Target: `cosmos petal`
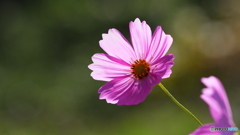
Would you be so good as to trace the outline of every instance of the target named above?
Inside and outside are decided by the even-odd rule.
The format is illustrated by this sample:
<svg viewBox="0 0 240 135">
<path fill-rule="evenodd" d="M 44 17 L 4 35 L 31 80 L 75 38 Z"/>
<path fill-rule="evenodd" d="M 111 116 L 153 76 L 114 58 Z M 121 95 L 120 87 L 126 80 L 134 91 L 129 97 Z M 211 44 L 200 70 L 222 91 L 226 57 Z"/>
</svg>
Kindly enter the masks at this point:
<svg viewBox="0 0 240 135">
<path fill-rule="evenodd" d="M 155 62 L 158 62 L 154 65 L 153 66 L 152 73 L 157 75 L 162 78 L 166 78 L 170 76 L 171 72 L 172 74 L 171 67 L 172 67 L 174 63 L 173 64 L 174 56 L 171 54 L 169 54 L 162 57 L 162 58 Z"/>
<path fill-rule="evenodd" d="M 134 80 L 131 78 L 127 76 L 126 77 L 122 77 L 116 78 L 107 83 L 100 88 L 98 92 L 102 94 L 100 94 L 100 99 L 106 99 L 107 103 L 115 104 L 118 103 L 119 99 L 120 96 L 130 88 L 132 87 Z"/>
<path fill-rule="evenodd" d="M 127 90 L 123 93 L 122 94 L 120 98 L 119 96 L 119 100 L 117 104 L 118 105 L 136 105 L 140 103 L 146 99 L 147 95 L 151 92 L 152 88 L 153 85 L 146 79 L 148 78 L 145 78 L 141 80 L 135 80 L 129 89 Z"/>
<path fill-rule="evenodd" d="M 214 118 L 215 122 L 219 120 L 221 118 L 222 114 L 221 110 L 222 111 L 221 107 L 218 102 L 219 101 L 216 101 L 213 97 L 212 99 L 212 95 L 215 93 L 211 90 L 213 89 L 205 88 L 202 90 L 202 94 L 201 97 L 209 106 L 210 111 L 213 118 Z"/>
<path fill-rule="evenodd" d="M 99 43 L 102 49 L 108 54 L 112 56 L 122 60 L 128 63 L 129 63 L 134 59 L 136 59 L 136 57 L 132 47 L 122 34 L 116 29 L 110 29 L 108 32 L 108 34 L 102 34 L 103 39 L 99 41 Z"/>
<path fill-rule="evenodd" d="M 128 64 L 121 60 L 108 55 L 106 54 L 98 53 L 93 55 L 92 59 L 94 63 L 89 65 L 88 67 L 93 71 L 91 74 L 92 77 L 97 80 L 108 81 L 112 80 L 113 78 L 121 76 L 126 76 L 124 75 L 130 74 L 130 69 Z"/>
<path fill-rule="evenodd" d="M 219 79 L 213 76 L 211 76 L 207 78 L 202 78 L 203 85 L 204 84 L 205 84 L 207 88 L 202 89 L 202 93 L 201 97 L 209 106 L 211 114 L 216 124 L 223 123 L 229 124 L 232 126 L 234 126 L 235 125 L 232 119 L 232 114 L 229 102 L 224 88 L 222 84 Z"/>
<path fill-rule="evenodd" d="M 164 76 L 161 77 L 164 78 L 162 79 L 169 78 L 172 72 L 173 71 L 169 68 L 168 68 L 164 75 Z M 172 66 L 173 66 L 173 65 L 172 64 Z"/>
<path fill-rule="evenodd" d="M 150 92 L 152 88 L 152 85 L 148 82 L 150 81 L 142 80 L 138 81 L 128 76 L 128 77 L 123 78 L 125 77 L 116 78 L 112 80 L 104 85 L 99 89 L 100 97 L 100 99 L 106 99 L 107 103 L 115 104 L 120 105 L 134 105 L 138 104 L 144 100 Z"/>
<path fill-rule="evenodd" d="M 147 61 L 151 61 L 151 63 L 155 63 L 157 61 L 163 56 L 165 55 L 171 46 L 171 45 L 173 41 L 172 37 L 169 35 L 165 34 L 161 27 L 159 26 L 158 26 L 155 31 L 153 35 L 153 38 L 150 46 L 149 53 L 148 58 L 147 56 Z"/>
<path fill-rule="evenodd" d="M 132 20 L 129 24 L 130 33 L 131 35 L 131 39 L 133 46 L 135 52 L 138 59 L 145 59 L 147 57 L 149 48 L 152 38 L 152 33 L 150 28 L 148 24 L 145 21 L 141 22 L 137 17 L 133 23 Z"/>
</svg>

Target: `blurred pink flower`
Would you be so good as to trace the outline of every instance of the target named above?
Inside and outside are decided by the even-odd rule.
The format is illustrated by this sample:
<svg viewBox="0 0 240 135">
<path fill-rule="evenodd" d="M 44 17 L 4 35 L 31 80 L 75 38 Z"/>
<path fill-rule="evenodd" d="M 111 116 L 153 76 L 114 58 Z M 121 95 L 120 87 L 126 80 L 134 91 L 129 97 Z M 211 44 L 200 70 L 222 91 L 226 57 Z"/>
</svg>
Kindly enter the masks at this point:
<svg viewBox="0 0 240 135">
<path fill-rule="evenodd" d="M 143 101 L 150 92 L 153 86 L 159 83 L 164 78 L 168 78 L 172 72 L 170 68 L 173 66 L 173 62 L 174 56 L 171 54 L 165 55 L 169 49 L 171 45 L 173 40 L 171 36 L 164 33 L 164 32 L 160 26 L 157 27 L 153 35 L 149 26 L 145 21 L 141 22 L 137 17 L 133 23 L 132 20 L 129 24 L 132 45 L 128 42 L 122 34 L 116 29 L 110 29 L 107 34 L 102 34 L 103 39 L 99 41 L 100 47 L 108 54 L 99 53 L 92 55 L 93 64 L 89 64 L 89 68 L 94 71 L 90 74 L 95 80 L 110 81 L 99 89 L 100 99 L 105 99 L 108 103 L 120 105 L 134 105 L 139 103 Z"/>
<path fill-rule="evenodd" d="M 201 98 L 208 104 L 210 111 L 211 114 L 215 122 L 215 123 L 210 124 L 206 124 L 202 126 L 197 129 L 192 133 L 189 135 L 233 135 L 234 133 L 235 132 L 225 131 L 210 131 L 210 127 L 235 127 L 235 125 L 232 118 L 232 114 L 229 102 L 224 88 L 222 84 L 219 79 L 213 76 L 211 76 L 207 78 L 202 78 L 202 83 L 208 88 L 204 88 L 202 91 L 202 93 Z"/>
</svg>

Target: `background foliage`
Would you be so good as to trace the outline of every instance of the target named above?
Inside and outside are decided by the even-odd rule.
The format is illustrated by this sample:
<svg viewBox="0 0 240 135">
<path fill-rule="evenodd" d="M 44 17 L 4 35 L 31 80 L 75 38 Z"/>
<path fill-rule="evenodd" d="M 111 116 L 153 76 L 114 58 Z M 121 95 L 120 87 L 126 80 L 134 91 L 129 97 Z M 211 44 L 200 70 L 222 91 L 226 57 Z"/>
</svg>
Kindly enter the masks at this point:
<svg viewBox="0 0 240 135">
<path fill-rule="evenodd" d="M 214 122 L 209 113 L 208 107 L 199 97 L 204 86 L 200 83 L 200 78 L 212 75 L 219 77 L 225 86 L 232 107 L 234 119 L 238 127 L 240 126 L 240 104 L 239 100 L 240 90 L 240 66 L 239 62 L 240 54 L 240 24 L 240 2 L 236 0 L 151 0 L 147 1 L 143 0 L 67 0 L 40 0 L 36 1 L 26 0 L 0 0 L 0 108 L 0 135 L 7 135 L 126 135 L 188 134 L 198 127 L 197 123 L 170 100 L 159 87 L 155 87 L 146 100 L 137 106 L 119 106 L 108 104 L 104 101 L 98 99 L 97 89 L 106 82 L 94 81 L 90 76 L 90 71 L 87 67 L 91 62 L 91 56 L 95 53 L 103 52 L 98 44 L 102 33 L 106 33 L 111 28 L 117 28 L 129 39 L 128 23 L 138 17 L 142 20 L 146 20 L 153 30 L 158 26 L 162 26 L 165 32 L 172 35 L 174 42 L 169 52 L 176 56 L 172 77 L 161 81 L 171 92 L 174 96 L 195 114 L 204 123 Z"/>
</svg>

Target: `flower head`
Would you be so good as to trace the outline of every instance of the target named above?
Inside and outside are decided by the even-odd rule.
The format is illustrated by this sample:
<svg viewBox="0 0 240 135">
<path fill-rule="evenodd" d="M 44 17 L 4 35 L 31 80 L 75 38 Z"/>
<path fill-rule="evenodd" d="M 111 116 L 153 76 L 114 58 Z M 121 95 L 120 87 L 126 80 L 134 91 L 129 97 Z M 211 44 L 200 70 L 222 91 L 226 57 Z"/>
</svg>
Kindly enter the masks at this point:
<svg viewBox="0 0 240 135">
<path fill-rule="evenodd" d="M 170 54 L 166 55 L 166 53 L 169 49 L 171 45 L 173 40 L 170 35 L 166 35 L 160 26 L 157 27 L 153 35 L 149 26 L 145 21 L 141 22 L 137 17 L 133 23 L 132 20 L 129 24 L 132 45 L 128 42 L 122 34 L 116 29 L 110 29 L 107 34 L 102 34 L 103 39 L 99 41 L 100 47 L 108 54 L 98 53 L 92 56 L 93 63 L 88 66 L 92 70 L 91 76 L 96 80 L 109 81 L 99 89 L 100 99 L 105 99 L 109 103 L 120 105 L 132 105 L 137 104 L 143 101 L 150 92 L 153 86 L 157 84 L 164 78 L 169 77 L 172 72 L 170 68 L 173 66 L 173 62 L 174 56 Z"/>
<path fill-rule="evenodd" d="M 235 133 L 228 131 L 213 131 L 215 132 L 210 131 L 210 127 L 234 127 L 235 125 L 232 118 L 232 114 L 229 102 L 224 88 L 222 84 L 219 79 L 213 76 L 211 76 L 207 78 L 202 78 L 202 83 L 208 88 L 204 88 L 202 91 L 202 93 L 201 98 L 208 104 L 210 111 L 211 114 L 215 122 L 215 123 L 210 124 L 206 124 L 202 126 L 197 129 L 192 133 L 189 135 L 232 135 Z"/>
</svg>

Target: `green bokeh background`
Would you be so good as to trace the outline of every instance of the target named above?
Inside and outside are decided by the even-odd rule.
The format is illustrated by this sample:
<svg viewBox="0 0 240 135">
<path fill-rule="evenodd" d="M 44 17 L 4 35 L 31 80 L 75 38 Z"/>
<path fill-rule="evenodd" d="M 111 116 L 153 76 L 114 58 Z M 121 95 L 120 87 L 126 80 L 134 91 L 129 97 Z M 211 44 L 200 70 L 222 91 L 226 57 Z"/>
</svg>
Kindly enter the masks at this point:
<svg viewBox="0 0 240 135">
<path fill-rule="evenodd" d="M 129 39 L 128 23 L 136 18 L 147 21 L 153 30 L 158 26 L 162 26 L 165 32 L 172 35 L 174 41 L 169 53 L 174 54 L 176 58 L 171 77 L 162 81 L 162 82 L 176 98 L 197 116 L 204 124 L 213 122 L 206 104 L 199 97 L 203 87 L 199 78 L 214 75 L 220 78 L 226 89 L 232 109 L 235 123 L 240 127 L 240 66 L 239 62 L 240 54 L 240 1 L 234 0 L 151 0 L 64 0 L 40 0 L 36 1 L 26 0 L 0 0 L 0 135 L 161 135 L 185 135 L 190 133 L 198 127 L 196 122 L 170 100 L 160 88 L 156 86 L 143 103 L 133 106 L 120 106 L 108 104 L 103 100 L 99 100 L 97 90 L 106 82 L 95 81 L 90 76 L 91 71 L 86 67 L 92 63 L 91 56 L 95 53 L 104 53 L 97 42 L 102 39 L 101 34 L 106 33 L 111 27 L 119 30 Z"/>
</svg>

